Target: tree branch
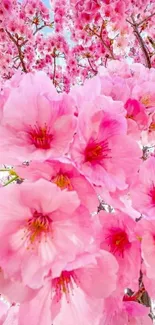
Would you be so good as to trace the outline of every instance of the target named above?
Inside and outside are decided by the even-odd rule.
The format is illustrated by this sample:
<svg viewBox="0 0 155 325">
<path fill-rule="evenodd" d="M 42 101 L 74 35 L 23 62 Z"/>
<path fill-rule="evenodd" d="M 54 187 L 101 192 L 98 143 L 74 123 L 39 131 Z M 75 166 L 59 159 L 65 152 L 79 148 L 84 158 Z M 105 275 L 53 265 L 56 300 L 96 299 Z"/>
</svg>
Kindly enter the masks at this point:
<svg viewBox="0 0 155 325">
<path fill-rule="evenodd" d="M 5 30 L 8 36 L 15 45 L 17 47 L 18 53 L 19 58 L 24 72 L 27 73 L 27 71 L 23 58 L 23 54 L 21 48 L 22 45 L 20 45 L 18 44 L 18 40 L 17 40 L 13 37 L 9 31 Z"/>
<path fill-rule="evenodd" d="M 45 27 L 47 27 L 46 24 L 44 24 L 39 27 L 36 26 L 36 29 L 34 33 L 33 32 L 33 36 L 35 36 L 37 32 L 41 30 Z"/>
<path fill-rule="evenodd" d="M 146 67 L 151 68 L 151 62 L 150 57 L 147 51 L 147 49 L 145 45 L 142 37 L 141 36 L 136 23 L 134 18 L 133 15 L 131 17 L 132 21 L 131 23 L 128 19 L 127 21 L 133 26 L 133 30 L 136 37 L 139 43 L 141 48 L 144 55 Z"/>
<path fill-rule="evenodd" d="M 88 59 L 88 64 L 89 62 L 90 67 L 95 74 L 97 74 L 97 70 L 94 69 L 90 60 L 90 58 L 86 58 Z"/>
<path fill-rule="evenodd" d="M 137 25 L 138 27 L 146 21 L 153 17 L 155 14 L 155 12 L 153 13 L 141 21 L 142 22 L 137 23 Z"/>
<path fill-rule="evenodd" d="M 55 52 L 54 50 L 53 57 L 54 61 L 54 65 L 53 78 L 53 83 L 55 86 L 55 81 L 56 67 L 56 57 Z"/>
<path fill-rule="evenodd" d="M 100 34 L 96 33 L 94 30 L 89 27 L 89 30 L 96 36 L 100 39 L 104 47 L 106 48 L 110 55 L 113 60 L 115 60 L 115 58 L 113 52 L 110 48 L 104 41 L 102 37 L 102 33 L 104 25 L 104 22 L 101 27 L 101 29 Z"/>
<path fill-rule="evenodd" d="M 115 60 L 115 58 L 113 52 L 107 45 L 103 40 L 101 37 L 101 39 L 102 43 L 106 49 L 107 49 L 110 54 L 112 59 Z"/>
</svg>

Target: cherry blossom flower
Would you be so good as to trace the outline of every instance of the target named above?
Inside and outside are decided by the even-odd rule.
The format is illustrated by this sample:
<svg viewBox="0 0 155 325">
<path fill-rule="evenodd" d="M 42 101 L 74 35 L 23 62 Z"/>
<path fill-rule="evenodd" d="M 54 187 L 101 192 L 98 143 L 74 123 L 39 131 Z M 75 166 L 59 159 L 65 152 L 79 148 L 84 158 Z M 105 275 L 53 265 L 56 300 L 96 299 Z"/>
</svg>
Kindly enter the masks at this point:
<svg viewBox="0 0 155 325">
<path fill-rule="evenodd" d="M 142 129 L 143 130 L 145 130 L 147 129 L 148 121 L 148 117 L 145 111 L 145 109 L 143 105 L 136 100 L 132 99 L 128 99 L 125 105 L 125 107 L 127 111 L 126 117 L 128 121 L 128 133 L 132 135 L 133 137 L 136 133 L 138 134 L 138 138 L 140 138 Z M 137 125 L 138 127 L 138 132 L 137 129 Z"/>
<path fill-rule="evenodd" d="M 95 190 L 89 181 L 82 175 L 79 172 L 74 166 L 69 159 L 65 159 L 58 160 L 49 160 L 43 163 L 37 162 L 31 162 L 29 166 L 16 167 L 17 174 L 22 178 L 26 178 L 30 180 L 34 181 L 38 179 L 43 178 L 57 185 L 61 190 L 76 191 L 79 197 L 81 202 L 85 206 L 92 212 L 96 211 L 98 204 L 97 194 L 96 194 Z"/>
<path fill-rule="evenodd" d="M 22 162 L 26 160 L 37 159 L 41 159 L 45 160 L 50 157 L 64 155 L 68 150 L 69 145 L 72 139 L 75 128 L 74 108 L 73 103 L 69 98 L 64 95 L 59 97 L 45 74 L 39 73 L 35 75 L 28 75 L 24 76 L 18 88 L 13 89 L 9 97 L 4 106 L 0 129 L 0 134 L 3 135 L 3 142 L 1 141 L 0 145 L 3 156 L 1 156 L 1 162 L 11 164 L 18 160 Z"/>
<path fill-rule="evenodd" d="M 34 309 L 36 305 L 39 301 L 40 309 L 40 313 L 45 303 L 45 312 L 40 314 L 37 313 L 36 320 L 36 324 L 51 324 L 52 320 L 58 324 L 61 324 L 65 314 L 67 313 L 68 324 L 72 325 L 73 323 L 82 324 L 84 319 L 86 324 L 91 324 L 89 323 L 98 324 L 101 314 L 103 303 L 103 297 L 107 297 L 116 287 L 116 283 L 118 266 L 116 260 L 110 253 L 104 251 L 95 255 L 89 255 L 85 254 L 80 256 L 73 263 L 69 263 L 59 276 L 51 280 L 49 279 L 44 287 L 39 291 L 38 296 L 28 303 L 25 303 L 21 305 L 19 313 L 19 319 L 23 325 L 25 325 L 28 319 L 33 317 Z M 26 316 L 23 318 L 23 313 Z M 26 309 L 28 313 L 25 313 Z"/>
<path fill-rule="evenodd" d="M 113 254 L 116 258 L 119 264 L 119 274 L 120 278 L 117 286 L 125 287 L 123 288 L 130 287 L 137 289 L 137 285 L 139 276 L 141 259 L 140 250 L 140 244 L 137 238 L 137 234 L 134 230 L 136 225 L 135 221 L 131 219 L 128 215 L 120 212 L 110 214 L 106 212 L 100 211 L 99 217 L 102 227 L 99 238 L 100 247 L 107 250 Z M 136 264 L 134 263 L 136 259 Z M 124 273 L 126 276 L 124 277 Z"/>
<path fill-rule="evenodd" d="M 15 184 L 9 187 L 2 188 L 0 203 L 2 213 L 1 218 L 0 236 L 3 243 L 3 248 L 1 252 L 0 263 L 3 269 L 8 275 L 23 279 L 23 283 L 35 286 L 41 286 L 44 277 L 49 271 L 49 265 L 52 261 L 55 266 L 55 272 L 68 261 L 73 260 L 77 254 L 82 253 L 84 248 L 87 250 L 89 248 L 90 240 L 92 235 L 91 230 L 91 221 L 88 211 L 84 207 L 80 209 L 80 201 L 75 191 L 63 191 L 54 184 L 42 179 L 32 183 L 27 182 L 20 185 Z M 5 232 L 5 242 L 2 240 Z"/>
<path fill-rule="evenodd" d="M 152 324 L 152 320 L 148 317 L 148 308 L 137 303 L 132 301 L 124 302 L 119 299 L 119 297 L 109 297 L 108 299 L 107 297 L 104 307 L 104 311 L 103 316 L 101 320 L 100 325 L 104 323 L 111 325 L 117 324 L 122 325 L 126 324 L 128 325 L 132 324 L 133 325 L 150 325 Z"/>
<path fill-rule="evenodd" d="M 137 172 L 141 156 L 141 152 L 136 142 L 126 135 L 125 128 L 126 130 L 126 122 L 124 117 L 107 114 L 101 111 L 95 113 L 90 119 L 82 117 L 82 121 L 79 125 L 78 132 L 75 136 L 74 141 L 72 144 L 71 153 L 72 157 L 80 171 L 84 174 L 96 185 L 106 185 L 109 190 L 114 191 L 118 188 L 119 189 L 124 190 L 127 186 L 126 180 L 131 171 L 132 175 Z"/>
<path fill-rule="evenodd" d="M 155 172 L 154 174 L 155 166 L 155 157 L 151 157 L 143 163 L 140 168 L 139 175 L 135 180 L 135 181 L 131 189 L 131 195 L 133 207 L 136 209 L 146 217 L 154 219 L 155 205 Z"/>
</svg>

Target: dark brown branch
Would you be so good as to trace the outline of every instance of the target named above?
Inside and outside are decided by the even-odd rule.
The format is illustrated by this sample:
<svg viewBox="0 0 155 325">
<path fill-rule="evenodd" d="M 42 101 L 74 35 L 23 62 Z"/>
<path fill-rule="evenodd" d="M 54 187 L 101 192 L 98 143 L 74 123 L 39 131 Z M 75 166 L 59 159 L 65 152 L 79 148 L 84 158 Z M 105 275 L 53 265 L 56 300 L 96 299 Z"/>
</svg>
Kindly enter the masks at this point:
<svg viewBox="0 0 155 325">
<path fill-rule="evenodd" d="M 7 35 L 8 35 L 11 40 L 15 45 L 17 48 L 20 61 L 24 72 L 27 73 L 27 70 L 24 62 L 23 55 L 21 48 L 21 45 L 18 44 L 18 40 L 15 39 L 11 34 L 11 33 L 6 30 Z"/>
</svg>

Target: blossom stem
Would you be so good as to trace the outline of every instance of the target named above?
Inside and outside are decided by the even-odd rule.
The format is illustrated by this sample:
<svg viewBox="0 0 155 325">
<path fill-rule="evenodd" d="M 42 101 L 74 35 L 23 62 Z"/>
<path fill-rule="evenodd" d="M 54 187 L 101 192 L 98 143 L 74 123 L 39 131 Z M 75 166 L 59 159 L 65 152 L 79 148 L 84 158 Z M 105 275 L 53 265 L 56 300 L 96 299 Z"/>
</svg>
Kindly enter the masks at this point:
<svg viewBox="0 0 155 325">
<path fill-rule="evenodd" d="M 133 14 L 131 17 L 132 21 L 131 23 L 128 19 L 127 21 L 132 25 L 134 32 L 135 35 L 139 43 L 143 53 L 145 60 L 146 68 L 147 66 L 150 70 L 151 66 L 151 63 L 149 54 L 143 40 L 142 36 L 141 36 L 139 31 L 138 29 L 138 25 L 137 25 L 133 16 Z"/>
<path fill-rule="evenodd" d="M 3 186 L 7 186 L 8 185 L 14 181 L 18 179 L 18 176 L 17 176 L 13 178 L 8 181 L 8 182 L 3 185 Z"/>
<path fill-rule="evenodd" d="M 88 62 L 90 66 L 90 67 L 95 74 L 97 74 L 97 70 L 93 68 L 93 66 L 89 58 L 88 57 Z"/>
<path fill-rule="evenodd" d="M 56 67 L 56 59 L 55 50 L 53 56 L 54 61 L 54 65 L 53 78 L 53 83 L 55 86 L 55 81 Z"/>
<path fill-rule="evenodd" d="M 94 30 L 89 27 L 89 30 L 96 36 L 100 39 L 104 47 L 106 48 L 110 55 L 113 60 L 115 60 L 115 58 L 113 52 L 109 46 L 105 43 L 102 37 L 103 23 L 102 25 L 100 34 L 96 33 Z"/>
<path fill-rule="evenodd" d="M 35 36 L 37 32 L 41 30 L 46 27 L 48 26 L 45 24 L 41 25 L 40 27 L 36 27 L 36 29 L 33 34 L 33 36 Z"/>
<path fill-rule="evenodd" d="M 153 13 L 141 21 L 142 22 L 137 23 L 137 26 L 139 26 L 143 24 L 143 23 L 151 18 L 155 15 L 155 12 Z"/>
<path fill-rule="evenodd" d="M 24 72 L 27 73 L 27 70 L 24 62 L 23 55 L 21 48 L 21 45 L 19 45 L 18 40 L 17 40 L 13 37 L 9 31 L 8 32 L 6 28 L 6 32 L 9 37 L 15 45 L 17 47 L 18 53 L 19 58 Z"/>
</svg>

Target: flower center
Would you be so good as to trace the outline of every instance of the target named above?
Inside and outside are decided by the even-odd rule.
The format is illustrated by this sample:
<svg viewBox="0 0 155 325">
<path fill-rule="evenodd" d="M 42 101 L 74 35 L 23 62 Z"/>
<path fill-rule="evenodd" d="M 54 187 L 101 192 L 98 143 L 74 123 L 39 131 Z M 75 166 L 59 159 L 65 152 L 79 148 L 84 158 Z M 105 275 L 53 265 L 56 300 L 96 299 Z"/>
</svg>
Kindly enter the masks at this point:
<svg viewBox="0 0 155 325">
<path fill-rule="evenodd" d="M 130 245 L 130 241 L 129 243 L 128 237 L 125 231 L 121 229 L 117 228 L 114 228 L 110 230 L 110 235 L 106 237 L 106 240 L 108 240 L 108 246 L 110 246 L 111 250 L 112 253 L 120 255 L 123 257 L 125 249 L 126 250 Z"/>
<path fill-rule="evenodd" d="M 38 17 L 36 17 L 38 16 L 34 17 L 33 22 L 33 24 L 39 25 L 40 22 Z"/>
<path fill-rule="evenodd" d="M 105 142 L 96 143 L 94 140 L 93 142 L 89 143 L 86 148 L 85 151 L 85 161 L 88 162 L 96 162 L 108 157 L 108 152 L 111 150 L 108 148 L 108 144 Z"/>
<path fill-rule="evenodd" d="M 146 95 L 141 98 L 141 103 L 145 106 L 147 107 L 151 105 L 151 100 L 149 95 Z"/>
<path fill-rule="evenodd" d="M 37 213 L 39 212 L 35 211 L 32 218 L 29 219 L 27 225 L 27 229 L 28 231 L 27 236 L 29 239 L 31 243 L 33 243 L 37 240 L 41 241 L 40 240 L 42 236 L 42 234 L 46 234 L 45 235 L 50 231 L 50 225 L 51 221 L 48 216 L 45 215 L 45 216 L 41 213 Z"/>
<path fill-rule="evenodd" d="M 73 188 L 71 184 L 70 180 L 67 175 L 59 174 L 52 180 L 58 187 L 61 187 L 59 188 L 63 189 L 67 188 L 69 190 L 73 190 Z"/>
<path fill-rule="evenodd" d="M 37 125 L 35 125 L 33 129 L 32 126 L 30 130 L 28 133 L 29 133 L 29 137 L 32 144 L 34 144 L 36 148 L 41 149 L 50 149 L 51 145 L 51 142 L 53 138 L 53 136 L 50 132 L 50 130 L 47 126 L 46 123 L 44 127 L 40 127 Z"/>
<path fill-rule="evenodd" d="M 70 294 L 73 294 L 74 284 L 75 282 L 77 285 L 77 280 L 78 282 L 76 275 L 74 271 L 62 271 L 60 277 L 54 279 L 53 282 L 53 286 L 55 289 L 55 290 L 57 301 L 61 301 L 59 300 L 61 299 L 63 294 L 65 294 L 67 301 L 69 302 Z"/>
<path fill-rule="evenodd" d="M 134 120 L 134 116 L 132 114 L 130 115 L 128 114 L 127 113 L 126 118 Z"/>
<path fill-rule="evenodd" d="M 155 131 L 155 122 L 152 122 L 149 127 L 149 132 L 154 131 Z"/>
</svg>

